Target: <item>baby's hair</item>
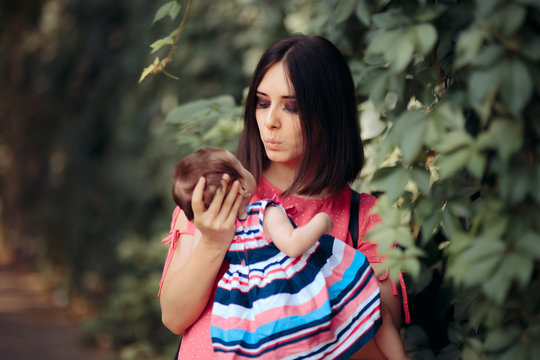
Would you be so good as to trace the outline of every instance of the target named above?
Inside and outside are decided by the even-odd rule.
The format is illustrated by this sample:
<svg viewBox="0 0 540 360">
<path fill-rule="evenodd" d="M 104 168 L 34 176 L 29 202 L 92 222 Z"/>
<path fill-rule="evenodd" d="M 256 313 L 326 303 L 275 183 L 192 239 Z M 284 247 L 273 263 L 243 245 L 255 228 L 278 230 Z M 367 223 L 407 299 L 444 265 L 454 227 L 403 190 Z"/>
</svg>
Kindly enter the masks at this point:
<svg viewBox="0 0 540 360">
<path fill-rule="evenodd" d="M 221 185 L 223 174 L 228 174 L 230 178 L 226 192 L 228 192 L 231 186 L 234 181 L 242 177 L 226 151 L 218 148 L 207 147 L 198 150 L 186 156 L 176 165 L 173 176 L 172 196 L 175 202 L 184 212 L 188 220 L 192 221 L 194 216 L 191 201 L 194 189 L 198 181 L 201 177 L 205 177 L 206 181 L 203 199 L 206 209 L 210 205 L 215 195 L 217 190 Z"/>
</svg>

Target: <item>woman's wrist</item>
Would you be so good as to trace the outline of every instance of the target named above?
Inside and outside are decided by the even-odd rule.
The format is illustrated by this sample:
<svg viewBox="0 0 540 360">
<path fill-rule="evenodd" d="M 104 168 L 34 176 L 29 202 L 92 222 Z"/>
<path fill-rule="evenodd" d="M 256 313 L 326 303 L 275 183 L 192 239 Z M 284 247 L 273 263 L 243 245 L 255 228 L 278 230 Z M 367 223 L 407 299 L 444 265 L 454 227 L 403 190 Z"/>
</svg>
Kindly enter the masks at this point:
<svg viewBox="0 0 540 360">
<path fill-rule="evenodd" d="M 202 234 L 199 244 L 202 250 L 204 250 L 206 254 L 210 255 L 220 256 L 224 256 L 228 250 L 230 246 L 232 238 L 227 240 L 218 240 L 214 238 L 210 238 L 203 235 Z"/>
</svg>

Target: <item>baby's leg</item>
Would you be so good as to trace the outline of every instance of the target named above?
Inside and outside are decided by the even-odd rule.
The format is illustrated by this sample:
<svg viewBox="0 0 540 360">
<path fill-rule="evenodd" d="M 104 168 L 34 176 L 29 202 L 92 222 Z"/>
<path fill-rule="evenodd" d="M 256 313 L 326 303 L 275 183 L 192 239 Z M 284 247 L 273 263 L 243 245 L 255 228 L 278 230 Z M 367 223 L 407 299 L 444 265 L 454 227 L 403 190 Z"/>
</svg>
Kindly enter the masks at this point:
<svg viewBox="0 0 540 360">
<path fill-rule="evenodd" d="M 375 342 L 380 350 L 388 360 L 409 359 L 406 353 L 399 333 L 392 320 L 392 315 L 388 307 L 381 301 L 381 310 L 382 324 L 375 336 Z"/>
</svg>

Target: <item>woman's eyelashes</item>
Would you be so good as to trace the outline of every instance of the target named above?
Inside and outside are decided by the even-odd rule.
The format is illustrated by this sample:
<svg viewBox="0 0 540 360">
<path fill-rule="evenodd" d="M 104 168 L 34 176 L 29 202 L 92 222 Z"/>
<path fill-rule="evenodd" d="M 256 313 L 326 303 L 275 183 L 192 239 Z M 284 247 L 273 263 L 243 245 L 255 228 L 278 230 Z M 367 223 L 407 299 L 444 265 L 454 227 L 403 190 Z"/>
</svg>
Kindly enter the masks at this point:
<svg viewBox="0 0 540 360">
<path fill-rule="evenodd" d="M 292 101 L 288 100 L 283 105 L 283 110 L 290 113 L 295 114 L 298 112 L 297 104 L 296 101 Z M 258 109 L 264 109 L 269 108 L 271 104 L 269 100 L 264 99 L 260 98 L 257 98 L 256 107 Z"/>
<path fill-rule="evenodd" d="M 295 114 L 298 112 L 297 105 L 296 101 L 287 101 L 285 104 L 284 109 L 288 112 Z"/>
<path fill-rule="evenodd" d="M 269 107 L 270 106 L 270 102 L 266 100 L 261 98 L 257 98 L 257 100 L 256 105 L 257 109 L 265 109 Z"/>
</svg>

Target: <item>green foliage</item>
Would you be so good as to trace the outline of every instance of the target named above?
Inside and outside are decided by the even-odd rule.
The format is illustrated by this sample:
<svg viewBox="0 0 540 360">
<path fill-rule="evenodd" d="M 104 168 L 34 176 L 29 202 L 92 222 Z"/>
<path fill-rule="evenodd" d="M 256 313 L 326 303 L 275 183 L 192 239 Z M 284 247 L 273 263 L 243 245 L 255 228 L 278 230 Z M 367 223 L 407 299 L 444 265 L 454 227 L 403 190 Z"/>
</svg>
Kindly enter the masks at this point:
<svg viewBox="0 0 540 360">
<path fill-rule="evenodd" d="M 118 269 L 119 275 L 114 280 L 111 293 L 103 309 L 96 318 L 85 325 L 86 338 L 109 342 L 115 348 L 120 350 L 120 359 L 124 360 L 135 359 L 159 359 L 158 354 L 164 354 L 163 359 L 168 358 L 176 350 L 179 338 L 168 331 L 161 322 L 161 310 L 157 298 L 158 284 L 160 280 L 161 273 L 155 270 L 161 267 L 163 260 L 162 245 L 158 238 L 147 241 L 137 238 L 127 238 L 118 245 L 117 256 L 121 265 Z"/>
<path fill-rule="evenodd" d="M 237 106 L 233 97 L 226 95 L 210 99 L 198 100 L 185 104 L 179 106 L 170 112 L 165 119 L 165 123 L 173 126 L 178 127 L 176 139 L 179 144 L 187 144 L 193 149 L 204 146 L 215 146 L 227 149 L 234 152 L 236 148 L 237 140 L 238 135 L 242 129 L 243 123 L 241 116 L 242 110 L 241 106 Z"/>
<path fill-rule="evenodd" d="M 377 243 L 394 280 L 403 269 L 409 278 L 413 324 L 407 330 L 405 337 L 411 356 L 421 358 L 533 359 L 540 354 L 540 310 L 537 299 L 540 295 L 539 267 L 540 261 L 540 127 L 538 122 L 540 86 L 540 7 L 536 1 L 403 1 L 326 0 L 305 2 L 307 7 L 298 11 L 307 17 L 302 31 L 322 34 L 334 41 L 348 56 L 359 96 L 364 98 L 359 110 L 374 109 L 378 129 L 366 141 L 367 166 L 355 187 L 382 194 L 376 209 L 384 221 L 368 235 Z M 194 148 L 204 145 L 221 145 L 220 136 L 208 137 L 209 133 L 225 133 L 221 123 L 225 118 L 229 127 L 237 123 L 237 114 L 230 111 L 234 106 L 228 102 L 223 111 L 213 106 L 218 98 L 186 104 L 173 111 L 182 114 L 175 123 L 179 139 Z M 362 126 L 376 124 L 363 119 Z M 429 295 L 428 306 L 421 306 Z M 234 139 L 227 137 L 227 147 Z"/>
</svg>

